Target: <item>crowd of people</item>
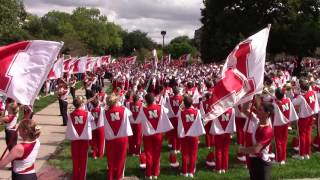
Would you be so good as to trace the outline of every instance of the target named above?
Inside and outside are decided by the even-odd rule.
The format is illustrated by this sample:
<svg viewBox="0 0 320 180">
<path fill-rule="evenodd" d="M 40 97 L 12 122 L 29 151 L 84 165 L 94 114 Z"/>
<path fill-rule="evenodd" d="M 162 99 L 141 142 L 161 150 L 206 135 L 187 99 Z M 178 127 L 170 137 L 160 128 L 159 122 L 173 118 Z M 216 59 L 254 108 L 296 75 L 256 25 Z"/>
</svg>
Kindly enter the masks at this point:
<svg viewBox="0 0 320 180">
<path fill-rule="evenodd" d="M 266 62 L 265 85 L 262 93 L 258 94 L 250 101 L 231 108 L 217 118 L 213 119 L 207 118 L 211 111 L 211 100 L 215 95 L 213 90 L 215 84 L 220 78 L 220 72 L 223 66 L 219 64 L 196 64 L 177 67 L 159 64 L 157 68 L 147 67 L 139 65 L 114 66 L 110 64 L 94 71 L 78 75 L 70 75 L 66 73 L 63 78 L 54 81 L 59 100 L 60 110 L 63 121 L 62 125 L 67 126 L 66 138 L 71 140 L 71 152 L 73 164 L 72 176 L 74 180 L 86 179 L 87 155 L 91 146 L 91 156 L 99 161 L 106 153 L 107 161 L 107 179 L 123 179 L 127 153 L 140 158 L 140 168 L 145 169 L 145 175 L 147 179 L 157 179 L 160 174 L 160 159 L 163 140 L 167 140 L 170 148 L 169 158 L 170 166 L 180 169 L 181 175 L 187 177 L 195 177 L 198 149 L 201 135 L 205 137 L 205 144 L 208 149 L 206 163 L 208 167 L 214 167 L 217 173 L 227 173 L 229 166 L 229 155 L 231 140 L 234 133 L 238 145 L 236 159 L 248 167 L 251 179 L 271 179 L 271 164 L 285 165 L 287 160 L 288 130 L 297 129 L 297 137 L 293 138 L 292 146 L 298 153 L 292 157 L 298 160 L 310 159 L 313 145 L 318 152 L 320 148 L 319 119 L 318 121 L 319 108 L 318 95 L 320 91 L 317 69 L 309 64 L 318 64 L 318 59 L 308 58 L 302 62 L 306 72 L 298 78 L 292 74 L 298 63 L 290 58 L 279 63 Z M 21 158 L 25 158 L 25 154 L 21 155 L 21 149 L 31 147 L 25 143 L 15 145 L 8 141 L 9 155 L 0 161 L 0 168 L 14 160 L 13 169 L 15 177 L 26 164 Z M 0 121 L 6 123 L 6 138 L 15 139 L 10 131 L 15 128 L 18 106 L 14 101 L 5 104 L 1 111 L 2 115 Z M 39 134 L 32 120 L 27 123 L 20 123 L 19 130 L 22 125 L 27 132 L 19 132 L 21 137 L 26 141 L 35 143 L 33 149 L 35 154 L 40 145 L 36 138 Z M 82 81 L 85 92 L 85 97 L 75 95 L 75 85 L 76 81 Z M 106 74 L 110 75 L 112 92 L 107 95 L 104 80 Z M 67 99 L 70 92 L 72 94 L 74 110 L 69 113 Z M 312 131 L 314 124 L 317 132 L 312 142 Z M 177 154 L 181 154 L 181 165 L 177 159 Z M 32 155 L 28 160 L 28 163 L 35 160 Z M 34 169 L 22 174 L 35 173 Z M 271 147 L 274 140 L 274 148 Z"/>
</svg>

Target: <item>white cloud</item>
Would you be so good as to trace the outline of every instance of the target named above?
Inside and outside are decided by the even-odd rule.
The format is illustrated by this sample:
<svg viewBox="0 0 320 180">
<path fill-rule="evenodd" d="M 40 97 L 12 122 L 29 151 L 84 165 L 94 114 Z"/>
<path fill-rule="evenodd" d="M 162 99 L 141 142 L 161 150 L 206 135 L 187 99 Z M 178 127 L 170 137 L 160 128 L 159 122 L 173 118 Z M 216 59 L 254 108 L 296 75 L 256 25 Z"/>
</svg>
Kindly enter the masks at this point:
<svg viewBox="0 0 320 180">
<path fill-rule="evenodd" d="M 150 37 L 158 43 L 162 43 L 162 37 L 159 32 L 162 30 L 167 30 L 166 40 L 166 44 L 173 38 L 180 35 L 187 35 L 192 38 L 195 30 L 201 26 L 200 20 L 200 8 L 203 8 L 202 0 L 24 0 L 27 11 L 41 16 L 49 11 L 54 10 L 62 11 L 71 13 L 74 8 L 81 6 L 99 8 L 102 13 L 107 16 L 109 21 L 113 21 L 129 31 L 140 29 L 141 30 L 148 33 Z"/>
</svg>

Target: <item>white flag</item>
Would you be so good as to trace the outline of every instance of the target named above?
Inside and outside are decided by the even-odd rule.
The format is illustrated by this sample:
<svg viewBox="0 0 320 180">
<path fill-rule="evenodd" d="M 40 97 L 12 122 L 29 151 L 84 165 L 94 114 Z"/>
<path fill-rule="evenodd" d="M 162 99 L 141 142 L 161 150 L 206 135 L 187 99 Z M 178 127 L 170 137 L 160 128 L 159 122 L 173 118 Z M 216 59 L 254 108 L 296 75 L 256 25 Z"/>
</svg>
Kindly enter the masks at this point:
<svg viewBox="0 0 320 180">
<path fill-rule="evenodd" d="M 32 105 L 42 86 L 48 75 L 59 52 L 63 45 L 63 43 L 50 41 L 35 40 L 33 41 L 24 41 L 12 44 L 6 46 L 0 47 L 0 93 L 5 95 L 17 101 L 22 104 L 28 105 Z"/>
</svg>

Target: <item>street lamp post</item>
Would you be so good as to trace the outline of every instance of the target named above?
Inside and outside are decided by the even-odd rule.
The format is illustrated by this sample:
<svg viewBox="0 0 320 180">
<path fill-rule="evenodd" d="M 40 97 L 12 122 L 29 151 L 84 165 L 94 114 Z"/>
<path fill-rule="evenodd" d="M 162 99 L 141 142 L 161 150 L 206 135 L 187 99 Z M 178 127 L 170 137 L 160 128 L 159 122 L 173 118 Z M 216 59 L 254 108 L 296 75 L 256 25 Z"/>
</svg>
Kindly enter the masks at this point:
<svg viewBox="0 0 320 180">
<path fill-rule="evenodd" d="M 163 38 L 162 49 L 163 51 L 164 47 L 164 38 L 166 34 L 166 31 L 162 30 L 164 31 L 161 31 L 161 34 Z"/>
</svg>

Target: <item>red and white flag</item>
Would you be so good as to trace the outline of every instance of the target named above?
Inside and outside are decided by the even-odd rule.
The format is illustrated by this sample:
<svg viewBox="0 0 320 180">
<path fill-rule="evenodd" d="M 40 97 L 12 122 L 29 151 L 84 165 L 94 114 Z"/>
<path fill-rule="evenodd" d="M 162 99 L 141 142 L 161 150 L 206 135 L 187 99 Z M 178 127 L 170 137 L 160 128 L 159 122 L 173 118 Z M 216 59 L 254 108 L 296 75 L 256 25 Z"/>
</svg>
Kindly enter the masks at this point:
<svg viewBox="0 0 320 180">
<path fill-rule="evenodd" d="M 103 56 L 99 57 L 101 58 L 101 61 L 102 65 L 106 65 L 110 63 L 111 61 L 111 55 L 107 55 L 109 56 Z"/>
<path fill-rule="evenodd" d="M 251 100 L 255 94 L 262 92 L 263 86 L 264 74 L 266 50 L 270 28 L 270 24 L 268 27 L 251 36 L 247 39 L 239 43 L 235 48 L 229 55 L 226 60 L 226 62 L 222 71 L 222 78 L 214 87 L 213 93 L 214 95 L 211 101 L 212 107 L 211 105 L 212 111 L 207 119 L 216 118 L 222 114 L 228 109 L 233 106 L 241 104 Z"/>
<path fill-rule="evenodd" d="M 75 60 L 72 66 L 72 70 L 70 72 L 74 73 L 72 74 L 80 73 L 84 73 L 86 70 L 86 64 L 88 57 L 86 56 L 82 57 L 81 57 Z"/>
<path fill-rule="evenodd" d="M 64 57 L 62 55 L 62 57 L 57 59 L 54 64 L 48 75 L 48 79 L 52 80 L 53 79 L 57 79 L 62 77 L 63 75 L 63 61 Z"/>
<path fill-rule="evenodd" d="M 63 45 L 63 43 L 50 41 L 35 40 L 33 41 L 24 41 L 0 47 L 0 93 L 5 95 L 13 99 L 22 104 L 28 105 L 32 105 L 41 88 L 49 73 L 59 52 Z"/>
</svg>

